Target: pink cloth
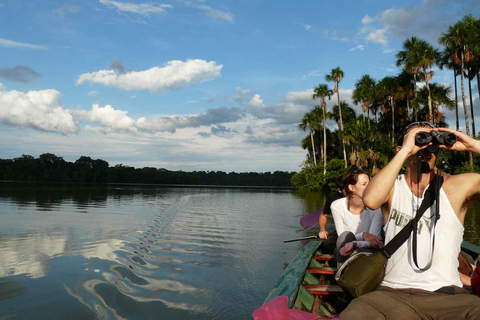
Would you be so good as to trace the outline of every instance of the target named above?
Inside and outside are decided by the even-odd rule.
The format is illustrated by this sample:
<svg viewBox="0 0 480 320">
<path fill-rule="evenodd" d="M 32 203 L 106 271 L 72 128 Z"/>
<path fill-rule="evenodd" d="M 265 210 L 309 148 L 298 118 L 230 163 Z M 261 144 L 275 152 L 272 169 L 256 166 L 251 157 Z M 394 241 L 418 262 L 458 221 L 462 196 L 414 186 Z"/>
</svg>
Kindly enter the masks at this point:
<svg viewBox="0 0 480 320">
<path fill-rule="evenodd" d="M 278 296 L 262 306 L 258 309 L 253 312 L 253 319 L 256 320 L 318 320 L 317 316 L 311 313 L 299 310 L 289 309 L 288 306 L 288 296 Z"/>
</svg>

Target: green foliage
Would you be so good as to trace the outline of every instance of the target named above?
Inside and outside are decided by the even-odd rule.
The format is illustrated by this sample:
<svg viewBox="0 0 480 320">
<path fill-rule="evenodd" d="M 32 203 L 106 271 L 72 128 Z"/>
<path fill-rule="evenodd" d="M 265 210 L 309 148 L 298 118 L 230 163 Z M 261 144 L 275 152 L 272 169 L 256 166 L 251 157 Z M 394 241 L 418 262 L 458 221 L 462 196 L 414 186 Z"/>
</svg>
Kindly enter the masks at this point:
<svg viewBox="0 0 480 320">
<path fill-rule="evenodd" d="M 480 172 L 480 167 L 478 164 L 474 163 L 473 168 L 471 167 L 469 162 L 467 161 L 463 163 L 462 164 L 462 165 L 458 167 L 455 168 L 454 174 L 468 173 L 473 172 L 477 173 Z"/>
<path fill-rule="evenodd" d="M 307 164 L 304 167 L 301 172 L 297 173 L 292 178 L 292 185 L 300 189 L 300 191 L 317 191 L 322 190 L 327 191 L 336 189 L 336 181 L 338 177 L 342 175 L 347 170 L 344 166 L 344 161 L 340 159 L 333 159 L 327 163 L 327 171 L 325 175 L 323 173 L 323 166 L 320 165 L 316 167 L 311 166 Z"/>
<path fill-rule="evenodd" d="M 301 188 L 303 186 L 307 184 L 306 173 L 305 174 L 304 170 L 293 175 L 291 179 L 291 185 L 297 188 Z"/>
</svg>

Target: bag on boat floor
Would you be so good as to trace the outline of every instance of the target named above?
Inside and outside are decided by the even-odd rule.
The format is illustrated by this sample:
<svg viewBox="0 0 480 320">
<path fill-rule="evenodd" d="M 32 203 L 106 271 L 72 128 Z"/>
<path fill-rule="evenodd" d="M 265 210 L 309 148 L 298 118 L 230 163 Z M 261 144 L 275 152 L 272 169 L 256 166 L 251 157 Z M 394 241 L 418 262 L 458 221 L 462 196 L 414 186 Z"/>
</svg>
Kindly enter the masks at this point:
<svg viewBox="0 0 480 320">
<path fill-rule="evenodd" d="M 357 297 L 375 290 L 382 281 L 384 276 L 387 259 L 381 252 L 377 252 L 373 253 L 369 252 L 360 252 L 353 255 L 340 267 L 335 276 L 336 281 L 342 288 L 342 289 L 353 297 Z"/>
<path fill-rule="evenodd" d="M 413 243 L 416 244 L 417 224 L 427 209 L 431 207 L 434 202 L 436 203 L 436 218 L 432 218 L 433 230 L 435 230 L 435 224 L 439 217 L 439 202 L 434 200 L 438 197 L 440 188 L 443 183 L 443 177 L 436 175 L 431 183 L 425 193 L 424 199 L 414 218 L 386 245 L 378 251 L 374 253 L 368 252 L 359 252 L 353 255 L 340 267 L 335 276 L 336 281 L 342 288 L 346 292 L 355 298 L 375 290 L 379 285 L 383 279 L 385 272 L 385 268 L 387 261 L 394 253 L 410 236 L 413 230 Z M 432 261 L 424 268 L 418 267 L 415 246 L 414 251 L 414 259 L 415 263 L 419 269 L 423 271 L 428 269 Z"/>
</svg>

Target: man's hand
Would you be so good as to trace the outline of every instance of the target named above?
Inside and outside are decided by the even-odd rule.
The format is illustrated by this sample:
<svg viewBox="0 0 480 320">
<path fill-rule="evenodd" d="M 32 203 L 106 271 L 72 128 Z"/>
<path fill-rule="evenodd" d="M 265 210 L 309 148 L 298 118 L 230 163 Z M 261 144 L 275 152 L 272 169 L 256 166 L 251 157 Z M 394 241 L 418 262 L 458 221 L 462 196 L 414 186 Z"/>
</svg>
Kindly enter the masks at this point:
<svg viewBox="0 0 480 320">
<path fill-rule="evenodd" d="M 375 248 L 379 248 L 383 243 L 382 244 L 382 239 L 372 234 L 365 232 L 363 234 L 363 239 L 369 243 L 371 247 Z"/>
<path fill-rule="evenodd" d="M 460 151 L 470 151 L 475 152 L 476 148 L 475 147 L 479 148 L 478 147 L 479 141 L 474 139 L 471 137 L 461 132 L 450 129 L 444 128 L 436 128 L 435 131 L 444 132 L 449 132 L 455 134 L 457 138 L 457 142 L 455 144 L 451 145 L 439 145 L 439 148 L 447 149 L 451 150 Z"/>
<path fill-rule="evenodd" d="M 322 230 L 324 231 L 320 231 L 319 234 L 318 233 L 320 239 L 327 239 L 329 234 L 328 233 L 326 230 Z"/>
<path fill-rule="evenodd" d="M 355 241 L 347 243 L 344 247 L 343 246 L 340 250 L 340 254 L 343 256 L 350 256 L 356 248 L 357 242 Z"/>
<path fill-rule="evenodd" d="M 418 132 L 425 132 L 429 133 L 433 130 L 432 128 L 420 127 L 416 127 L 412 129 L 404 136 L 404 138 L 403 143 L 401 149 L 407 151 L 409 155 L 417 154 L 421 149 L 425 149 L 428 145 L 418 146 L 416 145 L 415 138 Z"/>
</svg>

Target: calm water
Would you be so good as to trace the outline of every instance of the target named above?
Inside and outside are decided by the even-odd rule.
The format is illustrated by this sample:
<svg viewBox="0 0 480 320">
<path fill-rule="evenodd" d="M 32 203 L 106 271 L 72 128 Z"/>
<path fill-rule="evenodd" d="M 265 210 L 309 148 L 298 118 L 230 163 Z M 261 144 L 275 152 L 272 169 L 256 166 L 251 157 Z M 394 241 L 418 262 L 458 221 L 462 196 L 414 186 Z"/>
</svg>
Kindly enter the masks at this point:
<svg viewBox="0 0 480 320">
<path fill-rule="evenodd" d="M 50 185 L 11 183 L 0 183 L 0 319 L 249 319 L 253 311 L 261 305 L 288 263 L 294 258 L 302 243 L 282 244 L 283 240 L 307 235 L 299 232 L 299 219 L 312 208 L 306 200 L 287 190 L 223 188 L 179 188 L 135 186 L 81 187 L 68 184 Z"/>
<path fill-rule="evenodd" d="M 326 197 L 320 194 L 297 195 L 288 190 L 267 189 L 213 188 L 181 188 L 138 186 L 81 187 L 68 184 L 52 185 L 13 183 L 0 183 L 0 319 L 249 319 L 253 311 L 261 305 L 288 263 L 293 259 L 302 243 L 282 244 L 283 240 L 308 235 L 299 231 L 299 219 L 306 213 L 322 207 Z M 466 223 L 466 238 L 479 245 L 480 208 L 478 204 L 469 212 Z"/>
</svg>

